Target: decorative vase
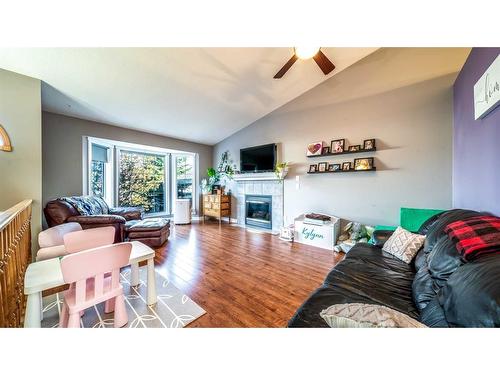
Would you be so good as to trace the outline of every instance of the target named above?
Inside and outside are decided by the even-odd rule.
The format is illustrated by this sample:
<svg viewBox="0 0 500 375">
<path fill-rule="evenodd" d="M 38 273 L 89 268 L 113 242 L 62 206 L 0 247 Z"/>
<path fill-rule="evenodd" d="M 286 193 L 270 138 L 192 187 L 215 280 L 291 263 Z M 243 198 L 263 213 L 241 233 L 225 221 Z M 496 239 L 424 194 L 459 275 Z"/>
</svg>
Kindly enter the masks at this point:
<svg viewBox="0 0 500 375">
<path fill-rule="evenodd" d="M 287 173 L 288 175 L 289 167 L 286 167 L 282 169 L 278 172 L 278 177 L 281 181 L 282 180 L 286 177 Z"/>
</svg>

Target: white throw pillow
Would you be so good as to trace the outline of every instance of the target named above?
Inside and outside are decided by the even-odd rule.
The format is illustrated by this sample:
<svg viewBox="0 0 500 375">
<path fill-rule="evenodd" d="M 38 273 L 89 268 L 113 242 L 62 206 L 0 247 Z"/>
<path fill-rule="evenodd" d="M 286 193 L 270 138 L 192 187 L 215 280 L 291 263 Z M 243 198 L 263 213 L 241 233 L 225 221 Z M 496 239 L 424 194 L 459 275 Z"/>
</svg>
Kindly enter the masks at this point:
<svg viewBox="0 0 500 375">
<path fill-rule="evenodd" d="M 412 233 L 406 230 L 399 226 L 385 243 L 382 250 L 389 253 L 393 255 L 399 259 L 409 264 L 419 250 L 423 244 L 426 236 Z"/>
<path fill-rule="evenodd" d="M 320 315 L 330 327 L 335 328 L 425 328 L 426 326 L 414 319 L 402 313 L 385 306 L 359 303 L 352 303 L 350 304 L 341 304 L 333 305 L 321 312 Z"/>
</svg>

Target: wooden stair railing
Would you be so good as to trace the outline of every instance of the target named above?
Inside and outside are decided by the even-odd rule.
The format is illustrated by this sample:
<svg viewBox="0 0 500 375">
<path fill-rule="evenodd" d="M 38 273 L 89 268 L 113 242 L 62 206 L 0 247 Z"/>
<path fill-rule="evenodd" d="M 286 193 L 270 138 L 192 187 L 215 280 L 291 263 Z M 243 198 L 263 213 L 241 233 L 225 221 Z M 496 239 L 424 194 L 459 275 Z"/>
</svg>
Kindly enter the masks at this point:
<svg viewBox="0 0 500 375">
<path fill-rule="evenodd" d="M 27 266 L 31 260 L 31 218 L 32 200 L 24 200 L 6 211 L 0 213 L 0 327 L 22 327 L 24 322 L 24 316 L 26 305 L 26 299 L 24 293 L 24 277 Z"/>
</svg>

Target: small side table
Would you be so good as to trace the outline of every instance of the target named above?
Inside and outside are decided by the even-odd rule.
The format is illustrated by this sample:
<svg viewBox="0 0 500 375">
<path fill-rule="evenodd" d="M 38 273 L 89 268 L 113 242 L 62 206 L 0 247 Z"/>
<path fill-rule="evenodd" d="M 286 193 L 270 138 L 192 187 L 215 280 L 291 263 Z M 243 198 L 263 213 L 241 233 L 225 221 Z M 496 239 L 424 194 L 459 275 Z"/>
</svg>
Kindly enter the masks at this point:
<svg viewBox="0 0 500 375">
<path fill-rule="evenodd" d="M 155 253 L 153 249 L 146 245 L 138 241 L 131 241 L 132 245 L 132 249 L 130 257 L 131 273 L 131 286 L 137 286 L 139 283 L 139 263 L 143 261 L 147 261 L 147 305 L 154 305 L 157 301 L 154 264 L 154 257 Z"/>
<path fill-rule="evenodd" d="M 24 294 L 27 295 L 27 303 L 25 316 L 24 327 L 39 327 L 42 319 L 42 291 L 64 285 L 64 281 L 61 269 L 59 257 L 58 258 L 32 263 L 28 265 L 25 275 Z"/>
<path fill-rule="evenodd" d="M 207 216 L 217 218 L 220 224 L 223 217 L 227 217 L 230 223 L 231 213 L 231 195 L 219 194 L 203 194 L 203 220 Z"/>
</svg>

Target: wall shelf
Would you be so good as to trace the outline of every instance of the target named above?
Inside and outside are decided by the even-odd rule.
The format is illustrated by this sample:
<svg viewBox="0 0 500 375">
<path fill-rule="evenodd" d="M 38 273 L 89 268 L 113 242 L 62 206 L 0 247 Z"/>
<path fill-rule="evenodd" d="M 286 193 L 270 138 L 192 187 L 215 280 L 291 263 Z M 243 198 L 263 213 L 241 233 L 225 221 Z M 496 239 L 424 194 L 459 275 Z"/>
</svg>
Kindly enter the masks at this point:
<svg viewBox="0 0 500 375">
<path fill-rule="evenodd" d="M 374 152 L 377 150 L 376 147 L 375 148 L 367 150 L 362 149 L 357 151 L 347 151 L 336 153 L 327 153 L 319 155 L 309 155 L 306 157 L 311 158 L 321 157 L 332 156 L 342 155 L 351 154 L 366 153 L 370 152 Z M 323 173 L 325 172 L 320 172 Z"/>
<path fill-rule="evenodd" d="M 371 172 L 376 171 L 376 167 L 373 167 L 373 168 L 366 170 L 356 170 L 352 169 L 348 170 L 327 171 L 321 172 L 307 172 L 307 174 L 327 174 L 342 173 L 361 172 Z"/>
</svg>

